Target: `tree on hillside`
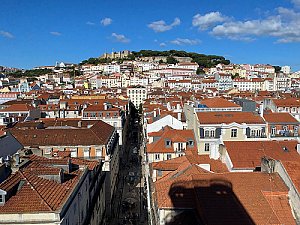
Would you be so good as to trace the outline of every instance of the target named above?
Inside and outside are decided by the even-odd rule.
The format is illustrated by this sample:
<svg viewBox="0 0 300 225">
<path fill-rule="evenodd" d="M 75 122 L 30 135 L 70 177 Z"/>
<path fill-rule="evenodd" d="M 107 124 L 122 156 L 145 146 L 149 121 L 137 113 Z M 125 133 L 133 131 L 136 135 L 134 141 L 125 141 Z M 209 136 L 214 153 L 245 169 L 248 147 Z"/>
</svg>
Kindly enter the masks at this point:
<svg viewBox="0 0 300 225">
<path fill-rule="evenodd" d="M 171 56 L 168 56 L 166 60 L 167 64 L 175 64 L 179 62 L 173 57 Z"/>
<path fill-rule="evenodd" d="M 281 67 L 279 66 L 273 66 L 275 69 L 275 73 L 279 73 L 281 71 Z"/>
</svg>

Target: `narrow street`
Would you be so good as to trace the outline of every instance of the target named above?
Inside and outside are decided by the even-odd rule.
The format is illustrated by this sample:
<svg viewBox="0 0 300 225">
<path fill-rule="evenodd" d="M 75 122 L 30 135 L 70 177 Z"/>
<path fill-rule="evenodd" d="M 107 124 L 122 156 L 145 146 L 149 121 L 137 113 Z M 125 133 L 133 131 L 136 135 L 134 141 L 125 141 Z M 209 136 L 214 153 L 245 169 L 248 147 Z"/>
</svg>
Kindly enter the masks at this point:
<svg viewBox="0 0 300 225">
<path fill-rule="evenodd" d="M 146 194 L 144 190 L 145 181 L 143 174 L 144 169 L 143 167 L 144 155 L 143 138 L 141 134 L 141 121 L 138 112 L 134 109 L 129 122 L 129 128 L 127 134 L 126 146 L 124 144 L 123 155 L 120 160 L 119 180 L 117 190 L 116 196 L 114 202 L 114 216 L 111 220 L 109 224 L 114 225 L 124 224 L 125 225 L 139 225 L 148 224 L 147 213 L 147 205 Z"/>
</svg>

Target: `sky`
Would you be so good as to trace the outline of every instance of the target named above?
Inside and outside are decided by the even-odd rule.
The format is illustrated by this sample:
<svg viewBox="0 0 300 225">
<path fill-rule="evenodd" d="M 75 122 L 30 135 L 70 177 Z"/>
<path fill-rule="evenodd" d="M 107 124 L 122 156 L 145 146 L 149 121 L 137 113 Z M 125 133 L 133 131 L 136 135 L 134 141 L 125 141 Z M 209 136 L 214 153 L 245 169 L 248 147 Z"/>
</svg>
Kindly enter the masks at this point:
<svg viewBox="0 0 300 225">
<path fill-rule="evenodd" d="M 143 49 L 160 50 L 182 50 L 206 54 L 222 55 L 233 63 L 245 63 L 254 64 L 258 63 L 285 66 L 290 65 L 293 71 L 300 70 L 300 38 L 300 0 L 190 0 L 77 0 L 1 0 L 0 21 L 0 65 L 28 69 L 38 66 L 49 65 L 55 65 L 56 61 L 61 62 L 78 63 L 91 57 L 98 57 L 105 52 L 125 50 L 138 51 Z"/>
</svg>

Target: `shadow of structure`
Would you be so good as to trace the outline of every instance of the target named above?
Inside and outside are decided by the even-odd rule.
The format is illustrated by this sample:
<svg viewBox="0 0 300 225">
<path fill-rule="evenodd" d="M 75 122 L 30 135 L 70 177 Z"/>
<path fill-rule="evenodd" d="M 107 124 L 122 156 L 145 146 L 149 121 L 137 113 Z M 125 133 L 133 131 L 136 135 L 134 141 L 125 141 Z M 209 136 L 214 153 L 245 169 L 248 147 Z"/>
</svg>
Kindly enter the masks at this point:
<svg viewBox="0 0 300 225">
<path fill-rule="evenodd" d="M 173 184 L 170 189 L 169 194 L 174 207 L 175 212 L 166 225 L 234 225 L 253 225 L 255 224 L 233 191 L 231 182 L 224 180 L 193 180 L 195 181 L 179 182 Z"/>
</svg>

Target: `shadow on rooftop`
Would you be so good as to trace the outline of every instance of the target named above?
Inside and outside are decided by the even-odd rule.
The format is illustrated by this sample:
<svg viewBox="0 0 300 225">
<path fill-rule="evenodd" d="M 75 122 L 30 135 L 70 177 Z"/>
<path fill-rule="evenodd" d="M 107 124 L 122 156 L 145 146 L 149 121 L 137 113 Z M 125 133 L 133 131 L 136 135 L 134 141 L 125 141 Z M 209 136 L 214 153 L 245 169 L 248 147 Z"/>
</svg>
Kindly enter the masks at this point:
<svg viewBox="0 0 300 225">
<path fill-rule="evenodd" d="M 193 225 L 242 225 L 253 225 L 255 224 L 235 194 L 232 189 L 232 185 L 230 182 L 223 180 L 195 180 L 197 181 L 175 183 L 171 187 L 169 192 L 174 208 L 181 209 L 183 213 L 173 216 L 165 225 L 182 225 L 186 224 Z"/>
</svg>

